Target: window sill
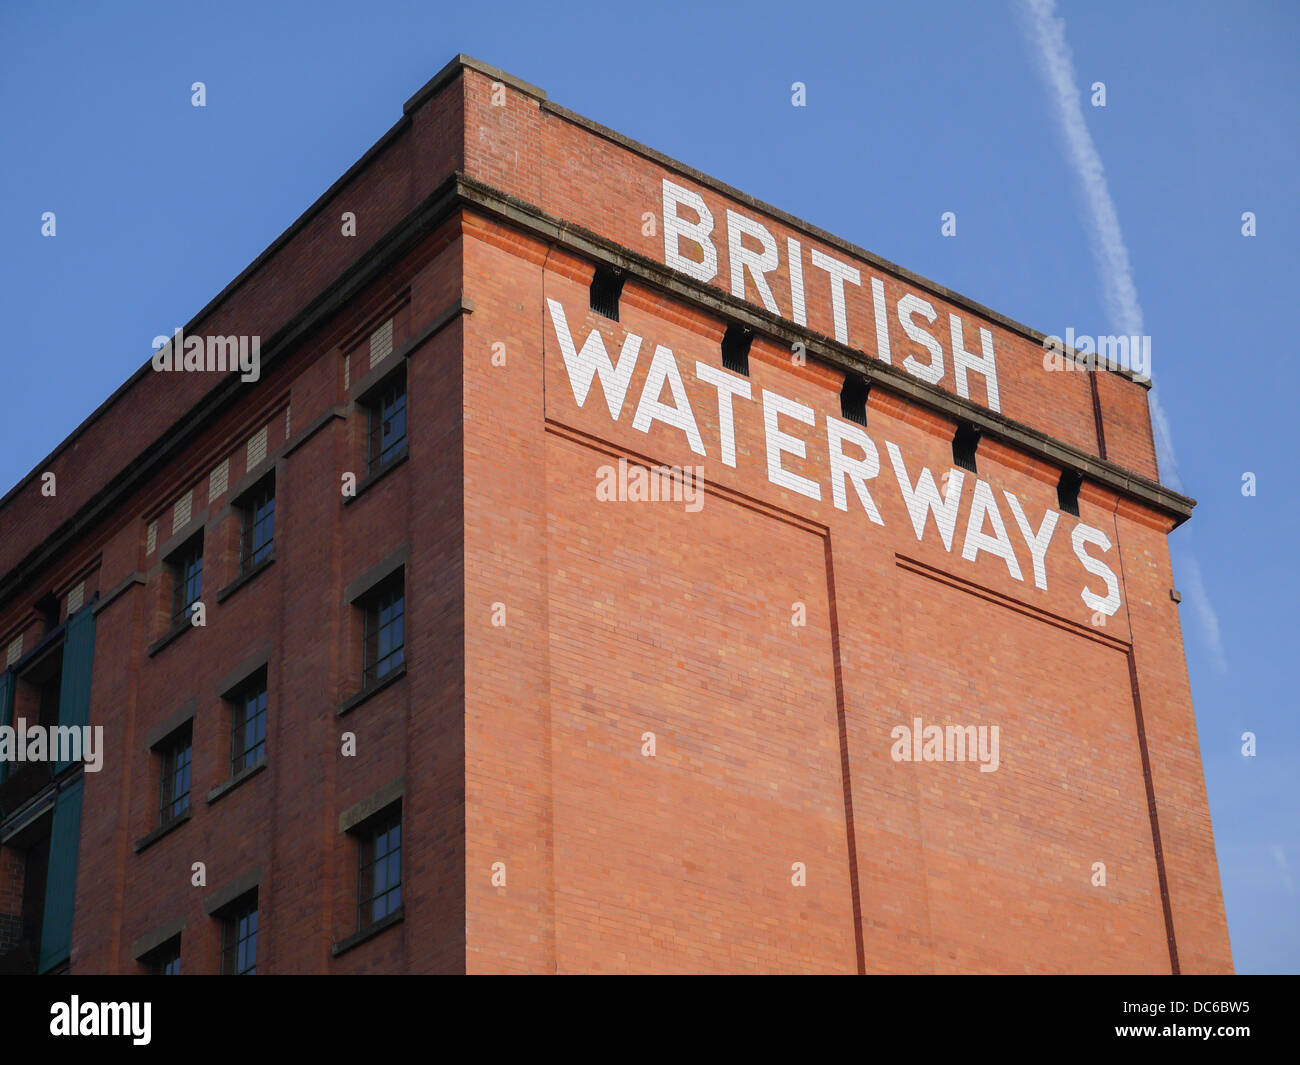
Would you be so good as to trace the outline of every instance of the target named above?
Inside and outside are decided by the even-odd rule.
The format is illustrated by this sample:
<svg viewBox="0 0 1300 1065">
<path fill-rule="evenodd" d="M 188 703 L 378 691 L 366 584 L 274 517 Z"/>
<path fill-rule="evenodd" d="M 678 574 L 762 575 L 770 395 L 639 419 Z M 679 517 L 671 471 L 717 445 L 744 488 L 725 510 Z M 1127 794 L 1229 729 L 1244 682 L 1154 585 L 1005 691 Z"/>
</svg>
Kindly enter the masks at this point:
<svg viewBox="0 0 1300 1065">
<path fill-rule="evenodd" d="M 189 615 L 182 623 L 175 626 L 147 648 L 147 656 L 152 657 L 189 630 L 195 627 L 192 623 Z"/>
<path fill-rule="evenodd" d="M 187 808 L 184 812 L 148 833 L 135 842 L 134 849 L 135 853 L 139 854 L 160 839 L 190 820 L 192 815 L 192 810 Z"/>
<path fill-rule="evenodd" d="M 337 957 L 376 936 L 382 932 L 404 920 L 404 905 L 400 905 L 389 915 L 331 945 L 331 956 Z"/>
<path fill-rule="evenodd" d="M 351 711 L 374 695 L 396 682 L 406 675 L 406 665 L 405 661 L 380 681 L 354 694 L 344 701 L 336 710 L 336 716 L 343 716 Z"/>
<path fill-rule="evenodd" d="M 210 806 L 239 785 L 263 771 L 267 766 L 267 759 L 264 757 L 253 765 L 242 770 L 226 781 L 210 791 L 206 797 L 206 801 Z"/>
<path fill-rule="evenodd" d="M 275 555 L 273 553 L 244 572 L 232 582 L 218 592 L 216 600 L 219 605 L 246 584 L 250 582 L 275 561 Z"/>
<path fill-rule="evenodd" d="M 404 464 L 409 457 L 409 450 L 405 445 L 400 452 L 381 467 L 368 474 L 357 484 L 355 495 L 344 497 L 344 504 L 349 505 L 359 498 L 375 484 L 387 476 L 390 472 Z"/>
</svg>

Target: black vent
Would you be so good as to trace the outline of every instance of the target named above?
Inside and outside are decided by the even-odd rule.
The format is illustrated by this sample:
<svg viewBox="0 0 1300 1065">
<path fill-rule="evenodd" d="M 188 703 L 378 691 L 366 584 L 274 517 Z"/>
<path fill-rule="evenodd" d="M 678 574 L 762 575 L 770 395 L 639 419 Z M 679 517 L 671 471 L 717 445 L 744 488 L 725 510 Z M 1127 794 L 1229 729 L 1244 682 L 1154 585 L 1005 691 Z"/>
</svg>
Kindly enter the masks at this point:
<svg viewBox="0 0 1300 1065">
<path fill-rule="evenodd" d="M 977 472 L 976 453 L 980 437 L 979 431 L 972 426 L 964 423 L 959 425 L 952 442 L 953 460 L 955 465 L 971 472 Z"/>
<path fill-rule="evenodd" d="M 1078 498 L 1083 476 L 1075 471 L 1067 470 L 1062 472 L 1057 488 L 1058 494 L 1058 508 L 1063 512 L 1078 517 L 1079 515 Z"/>
<path fill-rule="evenodd" d="M 619 321 L 619 302 L 625 278 L 623 272 L 604 266 L 597 266 L 590 288 L 590 306 L 591 310 L 614 321 Z"/>
<path fill-rule="evenodd" d="M 841 415 L 846 420 L 867 427 L 866 403 L 869 387 L 866 382 L 854 377 L 846 377 L 841 392 Z"/>
<path fill-rule="evenodd" d="M 51 592 L 44 596 L 35 604 L 35 608 L 41 618 L 42 624 L 42 634 L 47 633 L 58 627 L 61 610 L 59 599 Z"/>
<path fill-rule="evenodd" d="M 748 356 L 753 335 L 751 330 L 737 325 L 731 325 L 727 329 L 722 342 L 722 362 L 725 369 L 744 376 L 749 376 Z"/>
</svg>

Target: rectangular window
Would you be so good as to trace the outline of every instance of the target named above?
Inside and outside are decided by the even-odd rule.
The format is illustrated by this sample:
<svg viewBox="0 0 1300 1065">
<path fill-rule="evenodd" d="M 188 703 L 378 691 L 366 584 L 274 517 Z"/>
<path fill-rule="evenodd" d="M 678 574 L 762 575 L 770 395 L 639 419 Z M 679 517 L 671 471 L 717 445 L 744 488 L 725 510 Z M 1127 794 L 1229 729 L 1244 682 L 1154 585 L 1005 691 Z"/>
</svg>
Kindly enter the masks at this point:
<svg viewBox="0 0 1300 1065">
<path fill-rule="evenodd" d="M 257 896 L 255 892 L 230 907 L 222 921 L 222 975 L 252 975 L 256 973 L 256 958 L 258 925 Z"/>
<path fill-rule="evenodd" d="M 157 976 L 180 975 L 180 951 L 181 939 L 178 935 L 153 951 L 147 958 L 150 974 Z"/>
<path fill-rule="evenodd" d="M 162 758 L 162 770 L 159 807 L 159 826 L 165 825 L 186 812 L 190 805 L 190 785 L 192 754 L 192 735 L 191 726 L 187 725 L 167 741 L 160 751 Z"/>
<path fill-rule="evenodd" d="M 274 542 L 275 485 L 274 478 L 269 478 L 240 500 L 238 505 L 241 515 L 241 534 L 240 573 L 245 573 L 271 556 Z"/>
<path fill-rule="evenodd" d="M 400 805 L 390 812 L 382 815 L 361 829 L 359 854 L 358 930 L 362 929 L 393 913 L 401 904 L 401 836 Z"/>
<path fill-rule="evenodd" d="M 200 599 L 202 590 L 203 544 L 201 537 L 183 548 L 169 559 L 173 582 L 172 613 L 171 623 L 174 628 L 188 621 L 191 607 Z"/>
<path fill-rule="evenodd" d="M 406 383 L 404 374 L 399 373 L 380 387 L 369 404 L 367 467 L 369 473 L 375 472 L 399 456 L 404 450 L 406 443 Z"/>
<path fill-rule="evenodd" d="M 404 663 L 404 585 L 401 573 L 388 581 L 365 600 L 363 689 L 378 683 Z"/>
<path fill-rule="evenodd" d="M 237 692 L 233 697 L 231 760 L 232 776 L 256 764 L 265 757 L 266 718 L 267 710 L 267 687 L 266 676 L 263 672 Z"/>
</svg>

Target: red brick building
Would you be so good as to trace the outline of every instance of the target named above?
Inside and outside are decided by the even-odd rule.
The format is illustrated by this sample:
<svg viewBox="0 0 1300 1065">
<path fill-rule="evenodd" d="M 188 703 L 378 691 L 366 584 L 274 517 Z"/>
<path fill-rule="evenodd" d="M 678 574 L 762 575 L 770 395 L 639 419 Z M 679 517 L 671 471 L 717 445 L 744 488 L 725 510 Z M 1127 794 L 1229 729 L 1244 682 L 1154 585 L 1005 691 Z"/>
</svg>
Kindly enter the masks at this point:
<svg viewBox="0 0 1300 1065">
<path fill-rule="evenodd" d="M 1144 380 L 1126 370 L 1045 359 L 1044 336 L 554 105 L 538 88 L 460 56 L 407 103 L 400 122 L 184 329 L 200 360 L 235 337 L 261 353 L 256 372 L 141 369 L 0 503 L 0 643 L 4 726 L 102 730 L 96 765 L 11 754 L 0 789 L 0 964 L 11 971 L 508 972 L 649 971 L 932 972 L 1231 971 L 1231 959 L 1166 539 L 1194 504 L 1159 484 Z"/>
</svg>

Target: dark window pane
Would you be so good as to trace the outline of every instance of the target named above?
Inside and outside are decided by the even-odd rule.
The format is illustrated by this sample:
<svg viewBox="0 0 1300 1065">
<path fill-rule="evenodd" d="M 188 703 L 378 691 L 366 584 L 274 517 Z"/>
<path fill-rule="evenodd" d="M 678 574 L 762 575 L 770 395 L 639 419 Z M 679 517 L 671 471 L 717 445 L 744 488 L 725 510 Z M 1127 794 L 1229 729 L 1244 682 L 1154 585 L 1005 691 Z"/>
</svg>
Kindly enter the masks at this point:
<svg viewBox="0 0 1300 1065">
<path fill-rule="evenodd" d="M 188 619 L 191 606 L 201 598 L 203 562 L 201 541 L 193 547 L 185 549 L 184 553 L 173 560 L 171 566 L 173 577 L 173 599 L 172 622 L 174 626 Z"/>
<path fill-rule="evenodd" d="M 274 538 L 275 488 L 273 480 L 257 490 L 242 508 L 241 547 L 241 571 L 246 571 L 272 555 Z"/>
<path fill-rule="evenodd" d="M 373 597 L 365 612 L 365 653 L 363 687 L 380 681 L 404 662 L 404 595 L 402 585 L 396 584 Z"/>
<path fill-rule="evenodd" d="M 406 384 L 404 379 L 400 379 L 384 387 L 369 412 L 368 469 L 372 471 L 380 468 L 398 456 L 404 448 L 406 440 Z"/>
<path fill-rule="evenodd" d="M 228 975 L 255 975 L 258 918 L 256 896 L 248 902 L 241 904 L 227 916 L 223 923 L 223 935 L 222 972 Z"/>
<path fill-rule="evenodd" d="M 160 824 L 164 824 L 184 813 L 189 808 L 190 790 L 190 777 L 192 758 L 192 740 L 188 729 L 163 749 L 162 764 L 162 777 L 160 793 Z"/>
<path fill-rule="evenodd" d="M 232 734 L 231 755 L 232 775 L 259 762 L 265 754 L 267 699 L 266 683 L 264 678 L 254 683 L 235 698 L 232 719 Z"/>
<path fill-rule="evenodd" d="M 180 975 L 180 941 L 179 937 L 157 950 L 150 959 L 150 970 L 152 975 Z"/>
<path fill-rule="evenodd" d="M 393 913 L 401 904 L 400 881 L 400 810 L 388 817 L 362 835 L 359 848 L 359 885 L 358 928 L 362 928 Z"/>
</svg>

